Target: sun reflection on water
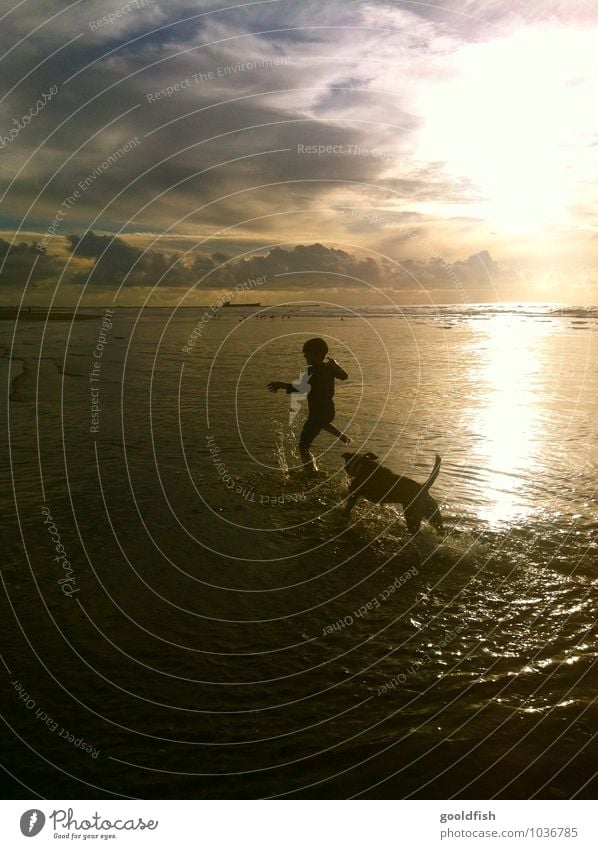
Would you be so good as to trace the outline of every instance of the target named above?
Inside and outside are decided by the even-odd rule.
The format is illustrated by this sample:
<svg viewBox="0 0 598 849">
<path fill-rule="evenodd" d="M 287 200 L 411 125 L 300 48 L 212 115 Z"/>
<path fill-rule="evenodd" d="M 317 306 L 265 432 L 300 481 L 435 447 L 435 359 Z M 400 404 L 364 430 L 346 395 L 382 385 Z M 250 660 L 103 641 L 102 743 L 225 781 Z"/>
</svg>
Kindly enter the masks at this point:
<svg viewBox="0 0 598 849">
<path fill-rule="evenodd" d="M 486 399 L 474 416 L 471 427 L 478 442 L 474 448 L 484 463 L 479 473 L 483 476 L 484 492 L 479 507 L 479 517 L 493 527 L 525 518 L 533 512 L 522 490 L 537 472 L 536 461 L 542 437 L 538 399 L 535 393 L 536 378 L 542 367 L 539 356 L 542 339 L 548 331 L 543 327 L 515 318 L 508 321 L 498 316 L 485 324 L 486 335 L 476 348 L 475 380 Z"/>
</svg>

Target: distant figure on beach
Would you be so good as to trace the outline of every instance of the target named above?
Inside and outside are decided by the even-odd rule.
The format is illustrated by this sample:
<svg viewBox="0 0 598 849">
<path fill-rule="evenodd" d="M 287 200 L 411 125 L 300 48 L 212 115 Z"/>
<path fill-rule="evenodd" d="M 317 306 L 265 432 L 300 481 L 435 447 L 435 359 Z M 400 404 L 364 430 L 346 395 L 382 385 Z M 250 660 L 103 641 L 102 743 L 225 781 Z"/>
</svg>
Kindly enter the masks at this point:
<svg viewBox="0 0 598 849">
<path fill-rule="evenodd" d="M 331 424 L 336 414 L 333 400 L 335 379 L 348 380 L 348 375 L 334 359 L 329 357 L 324 361 L 328 353 L 328 346 L 323 338 L 311 338 L 304 344 L 302 352 L 309 367 L 296 384 L 275 381 L 268 384 L 268 390 L 275 393 L 279 389 L 284 389 L 288 394 L 298 393 L 297 401 L 291 400 L 292 412 L 291 422 L 298 412 L 298 401 L 307 397 L 308 403 L 308 417 L 303 427 L 299 440 L 299 450 L 304 469 L 311 472 L 318 472 L 315 460 L 310 450 L 311 445 L 322 429 L 339 438 L 344 444 L 350 444 L 350 438 Z"/>
</svg>

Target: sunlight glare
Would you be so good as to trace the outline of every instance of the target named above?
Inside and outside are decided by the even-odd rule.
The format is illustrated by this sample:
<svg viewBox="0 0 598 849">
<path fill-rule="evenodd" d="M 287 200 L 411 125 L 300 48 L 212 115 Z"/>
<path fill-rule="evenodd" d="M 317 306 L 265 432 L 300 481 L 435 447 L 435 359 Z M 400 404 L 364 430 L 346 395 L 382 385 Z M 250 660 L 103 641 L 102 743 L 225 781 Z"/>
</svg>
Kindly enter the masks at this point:
<svg viewBox="0 0 598 849">
<path fill-rule="evenodd" d="M 518 492 L 531 477 L 541 431 L 534 402 L 534 377 L 540 367 L 536 350 L 546 330 L 531 326 L 524 320 L 515 319 L 507 324 L 502 316 L 487 323 L 488 334 L 484 348 L 478 350 L 480 364 L 475 376 L 482 390 L 488 393 L 488 402 L 475 417 L 473 428 L 480 439 L 479 453 L 487 458 L 484 473 L 484 502 L 480 504 L 479 516 L 491 525 L 523 519 L 530 511 L 524 505 L 530 501 L 524 494 L 519 499 Z"/>
<path fill-rule="evenodd" d="M 417 158 L 433 162 L 443 162 L 448 173 L 471 180 L 472 194 L 479 193 L 474 212 L 495 228 L 514 233 L 533 232 L 549 225 L 564 225 L 570 221 L 572 205 L 596 153 L 590 142 L 598 129 L 598 119 L 595 105 L 598 100 L 598 55 L 596 30 L 540 26 L 521 29 L 495 41 L 468 45 L 455 53 L 446 79 L 430 86 L 422 92 L 419 105 L 424 119 Z"/>
</svg>

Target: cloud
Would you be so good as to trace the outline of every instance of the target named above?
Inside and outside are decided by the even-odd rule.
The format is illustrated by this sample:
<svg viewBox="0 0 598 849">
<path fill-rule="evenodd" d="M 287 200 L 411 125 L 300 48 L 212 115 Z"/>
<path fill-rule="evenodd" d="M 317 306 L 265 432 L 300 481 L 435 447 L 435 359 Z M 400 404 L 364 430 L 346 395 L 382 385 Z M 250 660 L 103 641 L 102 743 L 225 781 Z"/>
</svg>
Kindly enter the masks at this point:
<svg viewBox="0 0 598 849">
<path fill-rule="evenodd" d="M 357 285 L 357 281 L 364 279 L 372 283 L 381 281 L 382 267 L 370 258 L 360 260 L 345 251 L 316 244 L 308 246 L 298 245 L 291 249 L 275 247 L 265 253 L 241 258 L 231 258 L 221 252 L 209 255 L 200 251 L 192 251 L 186 257 L 177 252 L 143 251 L 121 239 L 88 232 L 82 238 L 71 234 L 68 239 L 70 249 L 75 256 L 89 261 L 89 271 L 71 277 L 69 283 L 111 287 L 123 284 L 130 286 L 153 286 L 158 283 L 165 286 L 214 288 L 225 287 L 249 278 L 266 277 L 266 288 L 277 290 L 295 284 L 306 285 L 305 275 L 317 272 L 321 275 L 325 285 L 330 282 L 325 275 L 344 276 L 348 285 Z M 355 284 L 349 278 L 356 278 Z"/>
<path fill-rule="evenodd" d="M 65 275 L 70 286 L 82 286 L 87 278 L 95 291 L 121 282 L 136 295 L 161 278 L 166 291 L 193 286 L 207 273 L 206 284 L 226 286 L 231 278 L 265 266 L 276 287 L 306 285 L 308 268 L 329 286 L 334 274 L 365 275 L 394 287 L 413 285 L 412 274 L 427 286 L 447 287 L 447 269 L 430 262 L 432 253 L 442 253 L 461 280 L 484 279 L 486 264 L 478 258 L 490 242 L 493 255 L 523 257 L 522 240 L 498 234 L 486 211 L 506 194 L 502 218 L 510 225 L 521 194 L 544 207 L 543 195 L 520 189 L 535 169 L 515 167 L 526 144 L 543 177 L 545 168 L 528 128 L 534 120 L 543 138 L 556 139 L 536 119 L 540 100 L 528 97 L 510 48 L 498 53 L 495 88 L 486 85 L 480 69 L 507 34 L 523 26 L 538 30 L 533 50 L 521 52 L 532 71 L 542 42 L 547 62 L 554 65 L 546 23 L 582 21 L 581 5 L 549 0 L 542 9 L 493 0 L 441 0 L 433 4 L 376 0 L 309 0 L 254 3 L 219 9 L 206 0 L 143 1 L 115 19 L 89 27 L 128 4 L 97 0 L 67 7 L 55 0 L 18 5 L 3 18 L 0 37 L 9 53 L 4 62 L 3 134 L 54 84 L 59 91 L 1 153 L 2 232 L 16 232 L 16 243 L 45 232 L 60 210 L 65 213 L 51 251 L 35 268 L 41 282 L 56 279 L 64 233 L 87 233 L 66 245 L 77 248 Z M 591 153 L 582 152 L 595 113 L 586 109 L 588 82 L 579 58 L 573 63 L 579 80 L 553 108 L 552 89 L 545 85 L 547 112 L 560 126 L 562 145 L 581 172 L 590 173 Z M 504 120 L 516 98 L 504 96 L 504 68 L 523 103 L 521 120 Z M 592 213 L 589 191 L 578 198 L 577 222 L 586 222 Z M 560 119 L 564 103 L 588 116 L 588 125 Z M 418 228 L 435 249 L 403 236 L 404 228 Z M 557 243 L 563 254 L 574 245 L 571 228 Z M 113 160 L 83 191 L 79 186 L 112 156 Z M 400 273 L 379 254 L 412 264 Z M 566 65 L 580 53 L 577 39 L 561 61 Z M 140 142 L 124 156 L 113 155 L 135 137 Z M 334 149 L 317 155 L 300 151 L 300 147 Z M 25 262 L 11 280 L 22 283 Z M 549 188 L 550 197 L 560 205 L 560 193 Z M 577 183 L 577 171 L 564 170 Z"/>
<path fill-rule="evenodd" d="M 359 4 L 348 8 L 343 3 L 271 3 L 222 12 L 202 4 L 169 3 L 167 17 L 154 6 L 129 13 L 91 32 L 88 22 L 114 10 L 100 1 L 72 8 L 66 17 L 57 1 L 39 4 L 36 24 L 59 12 L 51 23 L 41 27 L 35 37 L 59 47 L 75 31 L 83 34 L 30 75 L 36 40 L 28 37 L 14 54 L 7 82 L 15 87 L 4 102 L 7 116 L 20 116 L 50 83 L 58 85 L 58 95 L 18 138 L 3 176 L 3 188 L 18 174 L 11 188 L 9 207 L 13 223 L 32 229 L 32 221 L 49 222 L 86 176 L 112 153 L 136 135 L 142 140 L 135 151 L 105 170 L 70 210 L 67 227 L 80 229 L 90 226 L 107 231 L 114 222 L 128 229 L 219 229 L 254 215 L 271 213 L 274 237 L 285 219 L 276 220 L 277 212 L 321 206 L 333 201 L 334 186 L 379 185 L 390 168 L 380 154 L 409 155 L 409 139 L 418 124 L 389 80 L 385 97 L 373 92 L 382 68 L 399 58 L 401 33 L 365 20 Z M 298 153 L 298 145 L 356 147 L 371 151 L 371 155 L 304 156 Z M 34 26 L 29 10 L 26 16 L 12 15 L 6 20 L 5 38 L 14 44 Z M 149 33 L 158 22 L 161 33 Z M 282 188 L 257 188 L 275 183 Z"/>
<path fill-rule="evenodd" d="M 31 278 L 32 286 L 48 283 L 56 283 L 63 265 L 58 256 L 50 254 L 40 254 L 35 248 L 36 243 L 23 242 L 12 244 L 0 238 L 0 279 L 1 283 L 0 293 L 10 292 L 13 299 L 17 296 L 24 285 Z"/>
<path fill-rule="evenodd" d="M 129 286 L 153 287 L 159 281 L 166 286 L 183 286 L 190 283 L 192 278 L 192 270 L 182 265 L 178 266 L 180 256 L 177 252 L 169 255 L 153 250 L 145 251 L 127 243 L 124 239 L 98 235 L 89 231 L 81 238 L 75 235 L 68 236 L 70 249 L 74 256 L 91 261 L 88 270 L 70 276 L 69 283 L 76 285 L 86 284 L 114 288 L 123 284 Z"/>
<path fill-rule="evenodd" d="M 487 251 L 482 251 L 464 260 L 451 263 L 435 255 L 425 261 L 409 258 L 408 251 L 417 242 L 406 240 L 401 241 L 404 258 L 394 261 L 387 257 L 358 256 L 341 248 L 325 246 L 319 243 L 289 247 L 276 246 L 266 251 L 241 257 L 232 257 L 222 253 L 208 254 L 198 250 L 182 253 L 175 251 L 143 250 L 123 239 L 88 232 L 82 237 L 70 235 L 67 239 L 70 254 L 76 261 L 76 268 L 65 275 L 64 283 L 72 292 L 84 286 L 114 291 L 118 287 L 151 289 L 155 286 L 177 289 L 179 298 L 183 292 L 227 289 L 249 279 L 263 278 L 262 289 L 274 292 L 298 290 L 339 288 L 367 292 L 368 286 L 390 290 L 437 289 L 464 286 L 482 288 L 491 285 L 504 274 L 501 266 L 494 262 Z M 42 257 L 45 280 L 57 278 L 62 269 L 59 257 Z M 18 255 L 31 254 L 33 247 L 27 245 L 28 251 L 21 250 Z"/>
</svg>

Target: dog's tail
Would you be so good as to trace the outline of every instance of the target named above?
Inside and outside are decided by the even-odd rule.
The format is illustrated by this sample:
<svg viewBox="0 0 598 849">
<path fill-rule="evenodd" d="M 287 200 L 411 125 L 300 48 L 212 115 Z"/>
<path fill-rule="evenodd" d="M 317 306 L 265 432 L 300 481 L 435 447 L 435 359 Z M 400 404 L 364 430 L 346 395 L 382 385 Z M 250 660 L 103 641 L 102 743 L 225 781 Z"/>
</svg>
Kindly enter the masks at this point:
<svg viewBox="0 0 598 849">
<path fill-rule="evenodd" d="M 435 461 L 433 469 L 429 477 L 426 482 L 422 486 L 422 494 L 428 491 L 431 487 L 435 481 L 439 473 L 440 469 L 441 462 L 441 458 L 437 453 L 435 456 Z"/>
</svg>

